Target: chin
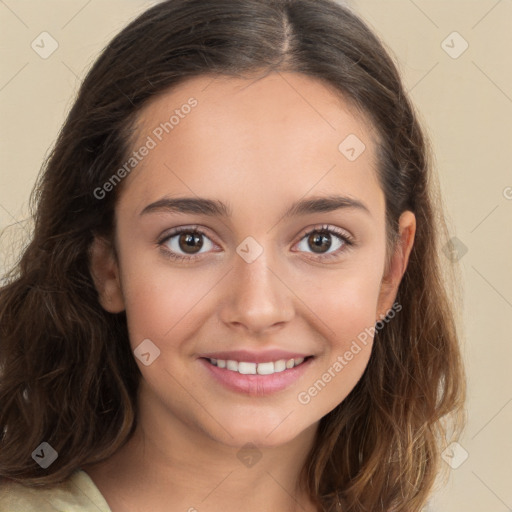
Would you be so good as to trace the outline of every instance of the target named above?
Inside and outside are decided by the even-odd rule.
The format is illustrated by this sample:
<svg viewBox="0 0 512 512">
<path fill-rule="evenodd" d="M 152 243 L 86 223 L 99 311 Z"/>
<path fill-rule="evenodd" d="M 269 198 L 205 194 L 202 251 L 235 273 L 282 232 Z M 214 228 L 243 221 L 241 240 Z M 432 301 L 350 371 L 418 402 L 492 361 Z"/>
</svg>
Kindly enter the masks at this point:
<svg viewBox="0 0 512 512">
<path fill-rule="evenodd" d="M 282 421 L 285 416 L 271 421 L 262 421 L 256 422 L 251 418 L 244 422 L 226 422 L 222 424 L 230 434 L 228 434 L 223 430 L 220 432 L 221 436 L 217 439 L 224 444 L 240 449 L 248 444 L 252 444 L 260 448 L 271 448 L 281 446 L 290 442 L 298 436 L 304 431 L 299 428 L 296 423 L 292 422 L 288 425 L 284 425 L 290 420 L 286 419 Z M 289 419 L 294 415 L 292 414 Z"/>
</svg>

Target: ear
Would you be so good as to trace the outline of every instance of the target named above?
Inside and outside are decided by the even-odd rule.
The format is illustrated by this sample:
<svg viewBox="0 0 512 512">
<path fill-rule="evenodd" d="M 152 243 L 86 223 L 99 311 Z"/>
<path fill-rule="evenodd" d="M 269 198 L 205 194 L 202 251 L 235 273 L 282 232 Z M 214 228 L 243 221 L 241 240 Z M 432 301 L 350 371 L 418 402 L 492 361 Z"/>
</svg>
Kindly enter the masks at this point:
<svg viewBox="0 0 512 512">
<path fill-rule="evenodd" d="M 119 270 L 118 264 L 114 249 L 111 243 L 102 237 L 95 236 L 89 252 L 89 264 L 91 275 L 98 293 L 100 303 L 105 310 L 111 313 L 119 313 L 125 309 L 124 298 L 122 293 Z"/>
<path fill-rule="evenodd" d="M 413 246 L 416 229 L 416 219 L 414 214 L 410 211 L 404 211 L 400 217 L 399 222 L 399 239 L 397 243 L 388 268 L 382 280 L 377 309 L 378 316 L 376 321 L 381 320 L 393 305 L 398 291 L 399 285 L 407 267 L 409 256 Z"/>
</svg>

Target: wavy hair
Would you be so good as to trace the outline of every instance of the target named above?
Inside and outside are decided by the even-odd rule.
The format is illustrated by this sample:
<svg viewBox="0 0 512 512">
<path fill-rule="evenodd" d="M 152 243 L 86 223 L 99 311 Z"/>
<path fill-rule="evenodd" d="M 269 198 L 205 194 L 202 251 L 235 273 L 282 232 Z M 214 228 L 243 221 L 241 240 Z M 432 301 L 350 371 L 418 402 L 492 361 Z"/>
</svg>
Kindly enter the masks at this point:
<svg viewBox="0 0 512 512">
<path fill-rule="evenodd" d="M 317 437 L 301 474 L 301 482 L 322 511 L 419 511 L 427 500 L 440 469 L 440 453 L 448 435 L 460 433 L 464 423 L 465 379 L 459 345 L 460 333 L 455 272 L 448 258 L 441 260 L 441 243 L 449 233 L 429 142 L 402 83 L 397 65 L 375 33 L 350 9 L 332 0 L 170 0 L 156 4 L 126 26 L 106 47 L 86 75 L 53 149 L 43 165 L 31 198 L 34 226 L 33 235 L 0 290 L 0 475 L 31 486 L 48 486 L 62 481 L 81 466 L 108 458 L 129 439 L 136 426 L 136 392 L 141 375 L 129 346 L 125 313 L 109 314 L 101 306 L 90 272 L 89 251 L 94 235 L 113 236 L 113 211 L 122 186 L 100 200 L 94 194 L 128 158 L 137 115 L 148 100 L 177 86 L 188 78 L 208 73 L 244 78 L 255 72 L 294 71 L 321 80 L 368 117 L 377 134 L 378 178 L 385 196 L 388 258 L 397 240 L 398 218 L 405 209 L 415 213 L 417 225 L 414 245 L 396 299 L 403 309 L 375 335 L 371 357 L 361 379 L 345 400 L 320 420 Z M 44 440 L 60 454 L 56 461 L 43 472 L 30 454 Z"/>
</svg>

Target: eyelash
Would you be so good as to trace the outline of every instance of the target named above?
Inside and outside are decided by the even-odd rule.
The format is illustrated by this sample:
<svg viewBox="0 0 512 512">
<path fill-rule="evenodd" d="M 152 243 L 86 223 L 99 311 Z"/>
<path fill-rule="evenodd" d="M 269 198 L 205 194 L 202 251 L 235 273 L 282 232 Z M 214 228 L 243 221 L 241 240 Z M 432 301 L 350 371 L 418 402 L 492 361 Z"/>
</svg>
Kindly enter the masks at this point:
<svg viewBox="0 0 512 512">
<path fill-rule="evenodd" d="M 316 259 L 324 260 L 328 259 L 335 258 L 341 253 L 346 251 L 355 245 L 354 239 L 346 233 L 327 225 L 323 225 L 320 227 L 315 227 L 302 234 L 300 241 L 314 233 L 325 233 L 333 235 L 343 242 L 343 246 L 332 253 L 324 254 L 325 255 L 320 254 Z M 172 238 L 182 233 L 190 233 L 203 236 L 209 238 L 207 234 L 197 226 L 177 228 L 165 236 L 157 242 L 158 246 L 161 247 L 167 257 L 175 261 L 181 261 L 185 260 L 190 261 L 200 258 L 202 254 L 184 256 L 172 252 L 163 246 Z"/>
</svg>

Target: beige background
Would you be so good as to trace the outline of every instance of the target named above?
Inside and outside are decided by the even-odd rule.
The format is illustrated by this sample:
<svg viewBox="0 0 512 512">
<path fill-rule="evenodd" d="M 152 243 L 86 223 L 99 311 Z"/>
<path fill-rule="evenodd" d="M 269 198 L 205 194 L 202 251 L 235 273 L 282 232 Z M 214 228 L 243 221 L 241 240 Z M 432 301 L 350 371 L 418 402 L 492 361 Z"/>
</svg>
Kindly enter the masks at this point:
<svg viewBox="0 0 512 512">
<path fill-rule="evenodd" d="M 451 470 L 449 484 L 436 495 L 428 510 L 456 512 L 512 511 L 512 427 L 512 337 L 509 330 L 512 313 L 512 229 L 512 159 L 510 149 L 512 141 L 512 0 L 435 1 L 431 0 L 356 0 L 349 2 L 381 36 L 395 57 L 433 143 L 452 236 L 456 236 L 468 249 L 460 260 L 464 279 L 466 336 L 464 350 L 469 379 L 468 424 L 460 445 L 470 455 L 460 467 Z M 44 1 L 0 0 L 0 107 L 1 111 L 0 138 L 0 270 L 16 253 L 28 228 L 28 198 L 37 173 L 52 144 L 71 105 L 80 80 L 101 49 L 126 23 L 155 2 L 116 0 Z M 48 31 L 60 46 L 48 59 L 42 59 L 30 46 L 42 31 Z M 456 59 L 454 53 L 463 48 L 464 40 L 470 46 Z M 456 30 L 463 39 L 449 35 Z"/>
</svg>

